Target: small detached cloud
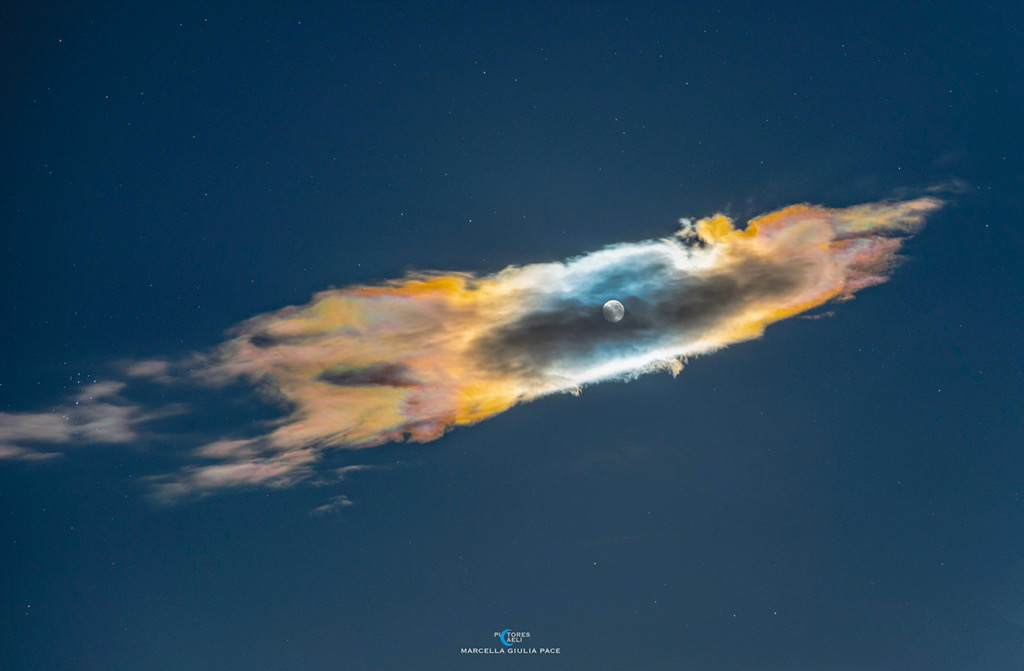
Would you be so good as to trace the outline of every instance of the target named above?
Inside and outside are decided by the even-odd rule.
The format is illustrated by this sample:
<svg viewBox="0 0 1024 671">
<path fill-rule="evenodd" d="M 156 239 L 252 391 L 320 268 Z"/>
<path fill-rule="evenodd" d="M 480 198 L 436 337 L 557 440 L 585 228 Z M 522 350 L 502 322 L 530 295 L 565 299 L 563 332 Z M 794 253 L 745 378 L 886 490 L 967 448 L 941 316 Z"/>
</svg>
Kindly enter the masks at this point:
<svg viewBox="0 0 1024 671">
<path fill-rule="evenodd" d="M 345 495 L 339 495 L 333 497 L 325 504 L 317 507 L 310 511 L 310 516 L 323 516 L 339 512 L 342 509 L 354 505 L 352 501 Z"/>
</svg>

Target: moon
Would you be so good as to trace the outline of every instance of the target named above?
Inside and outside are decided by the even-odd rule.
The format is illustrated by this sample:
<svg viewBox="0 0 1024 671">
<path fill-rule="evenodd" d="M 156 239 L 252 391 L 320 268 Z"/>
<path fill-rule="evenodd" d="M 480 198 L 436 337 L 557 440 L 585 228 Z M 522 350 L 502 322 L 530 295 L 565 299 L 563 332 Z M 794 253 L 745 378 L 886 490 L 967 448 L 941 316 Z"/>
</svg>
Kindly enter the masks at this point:
<svg viewBox="0 0 1024 671">
<path fill-rule="evenodd" d="M 618 322 L 624 317 L 625 311 L 623 304 L 617 300 L 612 299 L 606 302 L 602 309 L 603 315 L 606 320 L 610 322 Z"/>
</svg>

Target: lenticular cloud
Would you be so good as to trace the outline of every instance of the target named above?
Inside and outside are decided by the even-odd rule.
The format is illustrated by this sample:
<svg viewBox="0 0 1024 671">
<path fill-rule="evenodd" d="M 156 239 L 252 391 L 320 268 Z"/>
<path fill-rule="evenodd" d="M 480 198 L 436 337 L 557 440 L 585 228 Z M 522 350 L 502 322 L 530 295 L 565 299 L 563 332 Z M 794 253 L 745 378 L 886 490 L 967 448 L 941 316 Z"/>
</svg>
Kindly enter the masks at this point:
<svg viewBox="0 0 1024 671">
<path fill-rule="evenodd" d="M 519 403 L 603 381 L 628 379 L 660 369 L 678 373 L 685 359 L 761 335 L 768 324 L 835 300 L 847 299 L 860 289 L 886 281 L 901 244 L 942 202 L 929 197 L 915 200 L 866 204 L 838 210 L 799 204 L 754 219 L 741 231 L 723 214 L 683 224 L 677 234 L 661 239 L 616 245 L 562 262 L 510 267 L 488 277 L 464 273 L 422 273 L 376 286 L 355 286 L 318 293 L 310 303 L 256 316 L 238 326 L 215 352 L 191 358 L 187 374 L 180 362 L 148 361 L 131 365 L 126 378 L 154 383 L 220 385 L 241 381 L 252 383 L 285 409 L 286 415 L 256 437 L 223 436 L 194 448 L 184 468 L 152 480 L 165 497 L 248 484 L 284 486 L 319 475 L 317 464 L 328 449 L 367 447 L 400 440 L 423 442 L 435 439 L 454 426 L 476 423 Z M 0 415 L 0 459 L 42 459 L 53 454 L 63 439 L 91 442 L 74 431 L 58 431 L 38 413 Z M 101 400 L 78 410 L 95 430 L 101 408 L 114 408 L 115 442 L 130 441 L 153 411 L 110 395 L 127 393 L 108 385 Z M 621 322 L 606 321 L 601 310 L 610 298 L 621 302 L 625 310 Z M 47 431 L 34 437 L 33 425 Z"/>
</svg>

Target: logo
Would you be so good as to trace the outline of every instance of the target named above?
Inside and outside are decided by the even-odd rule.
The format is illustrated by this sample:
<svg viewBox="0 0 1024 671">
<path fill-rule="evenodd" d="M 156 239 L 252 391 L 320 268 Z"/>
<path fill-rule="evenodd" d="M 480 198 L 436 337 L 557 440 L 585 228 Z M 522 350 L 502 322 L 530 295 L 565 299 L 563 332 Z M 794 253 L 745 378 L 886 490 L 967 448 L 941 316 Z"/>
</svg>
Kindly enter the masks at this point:
<svg viewBox="0 0 1024 671">
<path fill-rule="evenodd" d="M 531 639 L 532 635 L 530 631 L 519 631 L 509 628 L 493 632 L 492 639 L 498 639 L 501 645 L 496 647 L 472 648 L 460 648 L 460 654 L 561 654 L 561 647 L 533 647 Z"/>
<path fill-rule="evenodd" d="M 518 643 L 523 643 L 524 638 L 530 638 L 530 632 L 514 632 L 510 629 L 506 629 L 499 633 L 495 632 L 495 636 L 498 636 L 503 644 L 507 647 L 512 647 Z"/>
</svg>

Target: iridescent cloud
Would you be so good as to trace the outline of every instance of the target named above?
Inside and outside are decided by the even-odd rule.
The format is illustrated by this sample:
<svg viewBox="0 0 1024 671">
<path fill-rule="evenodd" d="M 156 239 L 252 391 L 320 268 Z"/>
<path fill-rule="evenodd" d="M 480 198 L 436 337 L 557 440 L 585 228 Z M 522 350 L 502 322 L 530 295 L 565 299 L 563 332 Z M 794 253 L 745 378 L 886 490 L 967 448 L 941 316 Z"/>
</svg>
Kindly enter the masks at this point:
<svg viewBox="0 0 1024 671">
<path fill-rule="evenodd" d="M 247 380 L 286 410 L 286 415 L 257 436 L 222 436 L 194 449 L 182 469 L 152 479 L 166 498 L 241 485 L 284 486 L 325 477 L 317 467 L 325 451 L 368 447 L 394 441 L 429 442 L 453 427 L 478 422 L 522 402 L 559 392 L 577 393 L 586 385 L 607 380 L 627 380 L 658 369 L 678 373 L 685 359 L 761 335 L 767 325 L 887 280 L 903 240 L 943 203 L 932 197 L 835 209 L 799 204 L 756 218 L 740 231 L 724 214 L 684 223 L 675 235 L 656 240 L 620 244 L 562 262 L 513 267 L 482 277 L 467 273 L 421 273 L 378 286 L 355 286 L 319 293 L 307 304 L 253 317 L 237 327 L 217 350 L 182 363 L 156 360 L 134 363 L 125 370 L 128 379 L 164 384 L 186 383 L 217 386 Z M 34 414 L 0 415 L 0 458 L 44 458 L 71 434 Z M 128 440 L 145 413 L 122 403 L 120 414 L 101 404 L 94 407 L 110 421 L 110 434 L 94 436 L 93 443 Z M 626 314 L 618 323 L 604 320 L 601 307 L 611 298 L 622 302 Z M 85 417 L 76 436 L 94 423 Z"/>
</svg>

